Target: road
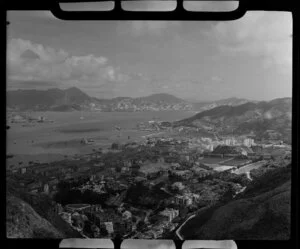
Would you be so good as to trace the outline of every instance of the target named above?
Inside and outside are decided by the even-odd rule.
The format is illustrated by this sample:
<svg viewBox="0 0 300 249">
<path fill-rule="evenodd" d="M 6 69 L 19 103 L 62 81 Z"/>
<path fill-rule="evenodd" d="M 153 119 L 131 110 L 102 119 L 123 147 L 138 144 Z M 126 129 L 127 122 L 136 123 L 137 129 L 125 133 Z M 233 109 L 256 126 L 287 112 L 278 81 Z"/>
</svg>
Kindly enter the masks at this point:
<svg viewBox="0 0 300 249">
<path fill-rule="evenodd" d="M 174 196 L 175 195 L 171 193 L 164 188 L 160 188 L 160 190 L 161 190 L 170 195 L 170 196 Z"/>
<path fill-rule="evenodd" d="M 181 230 L 184 225 L 191 219 L 198 215 L 202 215 L 203 214 L 202 212 L 207 210 L 213 207 L 214 205 L 215 204 L 210 204 L 210 205 L 200 208 L 198 211 L 187 218 L 184 222 L 176 231 L 177 232 L 175 232 L 178 237 L 182 240 L 184 240 L 184 239 L 180 233 Z"/>
<path fill-rule="evenodd" d="M 191 215 L 189 218 L 187 218 L 183 224 L 176 230 L 176 234 L 179 238 L 180 240 L 184 240 L 184 238 L 180 235 L 180 231 L 181 229 L 186 223 L 188 221 L 196 216 L 196 214 Z"/>
<path fill-rule="evenodd" d="M 247 178 L 251 181 L 253 180 L 251 177 L 250 172 L 248 170 L 246 173 Z"/>
<path fill-rule="evenodd" d="M 157 132 L 159 133 L 155 132 L 157 133 L 153 133 L 146 135 L 142 136 L 142 138 L 145 138 L 153 136 L 158 135 L 164 134 L 166 132 Z"/>
<path fill-rule="evenodd" d="M 267 164 L 267 161 L 265 160 L 261 160 L 263 161 L 260 161 L 253 163 L 243 166 L 240 168 L 234 171 L 233 172 L 233 173 L 238 174 L 246 174 L 246 173 L 251 171 L 253 169 L 257 169 Z"/>
</svg>

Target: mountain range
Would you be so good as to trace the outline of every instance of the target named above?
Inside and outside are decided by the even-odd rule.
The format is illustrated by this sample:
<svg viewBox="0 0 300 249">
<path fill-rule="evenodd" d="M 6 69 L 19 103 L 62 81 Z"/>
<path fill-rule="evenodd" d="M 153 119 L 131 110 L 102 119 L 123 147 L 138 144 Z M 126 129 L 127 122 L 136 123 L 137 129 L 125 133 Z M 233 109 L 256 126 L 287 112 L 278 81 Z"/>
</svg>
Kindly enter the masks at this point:
<svg viewBox="0 0 300 249">
<path fill-rule="evenodd" d="M 237 135 L 242 134 L 252 134 L 257 137 L 261 138 L 286 140 L 290 141 L 291 137 L 292 102 L 292 98 L 280 98 L 268 102 L 264 101 L 254 103 L 250 102 L 235 106 L 223 105 L 207 110 L 200 112 L 193 116 L 173 123 L 173 126 L 177 127 L 181 126 L 198 128 L 209 131 L 215 132 L 219 134 L 228 135 L 233 134 Z"/>
<path fill-rule="evenodd" d="M 56 88 L 45 90 L 17 90 L 7 91 L 7 107 L 14 110 L 27 111 L 27 110 L 36 111 L 62 111 L 85 110 L 91 110 L 111 112 L 112 111 L 152 111 L 175 110 L 202 111 L 214 108 L 223 105 L 236 106 L 248 102 L 249 100 L 237 98 L 232 98 L 216 101 L 196 103 L 184 100 L 169 94 L 164 93 L 154 94 L 149 96 L 136 98 L 126 97 L 120 97 L 109 99 L 100 99 L 91 97 L 76 87 L 72 87 L 64 90 Z"/>
</svg>

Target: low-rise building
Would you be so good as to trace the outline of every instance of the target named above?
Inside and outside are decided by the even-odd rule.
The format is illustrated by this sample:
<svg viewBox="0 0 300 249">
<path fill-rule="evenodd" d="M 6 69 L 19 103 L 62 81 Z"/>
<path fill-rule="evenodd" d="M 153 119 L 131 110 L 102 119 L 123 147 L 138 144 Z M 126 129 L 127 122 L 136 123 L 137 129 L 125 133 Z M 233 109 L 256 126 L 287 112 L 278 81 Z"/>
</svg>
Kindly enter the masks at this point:
<svg viewBox="0 0 300 249">
<path fill-rule="evenodd" d="M 172 188 L 175 189 L 179 189 L 177 190 L 181 191 L 186 188 L 185 187 L 182 183 L 183 182 L 176 182 L 172 184 Z"/>
<path fill-rule="evenodd" d="M 25 174 L 26 172 L 26 167 L 22 167 L 20 170 L 21 175 L 22 174 Z"/>
<path fill-rule="evenodd" d="M 160 212 L 161 215 L 166 216 L 168 217 L 168 221 L 170 222 L 176 217 L 179 215 L 179 211 L 174 209 L 165 209 L 164 211 Z"/>
<path fill-rule="evenodd" d="M 254 139 L 250 138 L 246 138 L 245 140 L 244 138 L 243 144 L 248 147 L 250 147 L 254 145 Z"/>
<path fill-rule="evenodd" d="M 55 206 L 55 212 L 58 214 L 60 214 L 64 211 L 62 205 L 60 203 L 56 203 Z"/>
<path fill-rule="evenodd" d="M 44 184 L 44 193 L 48 194 L 49 192 L 49 186 L 46 182 L 46 184 Z"/>
<path fill-rule="evenodd" d="M 175 196 L 175 203 L 179 205 L 184 205 L 188 206 L 194 204 L 192 203 L 196 203 L 200 200 L 200 196 L 197 194 L 189 193 L 187 193 L 183 195 L 179 195 Z"/>
<path fill-rule="evenodd" d="M 121 173 L 125 173 L 130 171 L 130 168 L 126 166 L 125 166 L 121 168 Z"/>
<path fill-rule="evenodd" d="M 126 210 L 126 211 L 122 213 L 122 217 L 124 220 L 128 220 L 132 218 L 132 215 L 130 211 Z"/>
<path fill-rule="evenodd" d="M 105 227 L 108 233 L 111 234 L 115 231 L 114 230 L 113 222 L 104 222 Z"/>
<path fill-rule="evenodd" d="M 184 179 L 188 179 L 192 177 L 192 172 L 189 170 L 182 170 L 178 171 L 174 171 L 173 174 Z"/>
</svg>

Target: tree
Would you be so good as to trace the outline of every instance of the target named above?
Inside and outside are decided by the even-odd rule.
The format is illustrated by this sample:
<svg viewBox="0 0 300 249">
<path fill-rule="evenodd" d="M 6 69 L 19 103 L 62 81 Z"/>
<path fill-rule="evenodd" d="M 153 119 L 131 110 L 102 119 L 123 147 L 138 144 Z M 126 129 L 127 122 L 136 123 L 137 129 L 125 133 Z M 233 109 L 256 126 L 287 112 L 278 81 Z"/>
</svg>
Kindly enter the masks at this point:
<svg viewBox="0 0 300 249">
<path fill-rule="evenodd" d="M 113 150 L 118 150 L 120 146 L 118 143 L 112 143 L 111 148 Z"/>
<path fill-rule="evenodd" d="M 84 229 L 84 232 L 88 234 L 89 235 L 91 235 L 88 237 L 92 237 L 90 236 L 93 235 L 92 225 L 94 225 L 89 221 L 88 220 L 84 222 L 84 227 L 83 225 Z"/>
<path fill-rule="evenodd" d="M 142 230 L 146 224 L 143 220 L 140 220 L 137 225 L 137 230 Z"/>
<path fill-rule="evenodd" d="M 100 227 L 100 233 L 101 235 L 106 237 L 107 235 L 108 237 L 108 233 L 105 227 Z"/>
</svg>

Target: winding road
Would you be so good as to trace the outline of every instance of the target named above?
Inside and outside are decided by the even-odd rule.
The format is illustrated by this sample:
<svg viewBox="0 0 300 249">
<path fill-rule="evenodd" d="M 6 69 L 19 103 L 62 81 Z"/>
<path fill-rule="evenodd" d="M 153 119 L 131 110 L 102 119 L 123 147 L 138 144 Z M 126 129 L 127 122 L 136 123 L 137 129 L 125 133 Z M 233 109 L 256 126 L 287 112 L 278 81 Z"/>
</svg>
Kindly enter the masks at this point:
<svg viewBox="0 0 300 249">
<path fill-rule="evenodd" d="M 186 223 L 188 221 L 196 216 L 196 214 L 191 215 L 189 218 L 187 218 L 183 224 L 176 230 L 176 234 L 179 238 L 180 240 L 184 240 L 184 238 L 180 235 L 180 231 L 181 229 Z"/>
</svg>

